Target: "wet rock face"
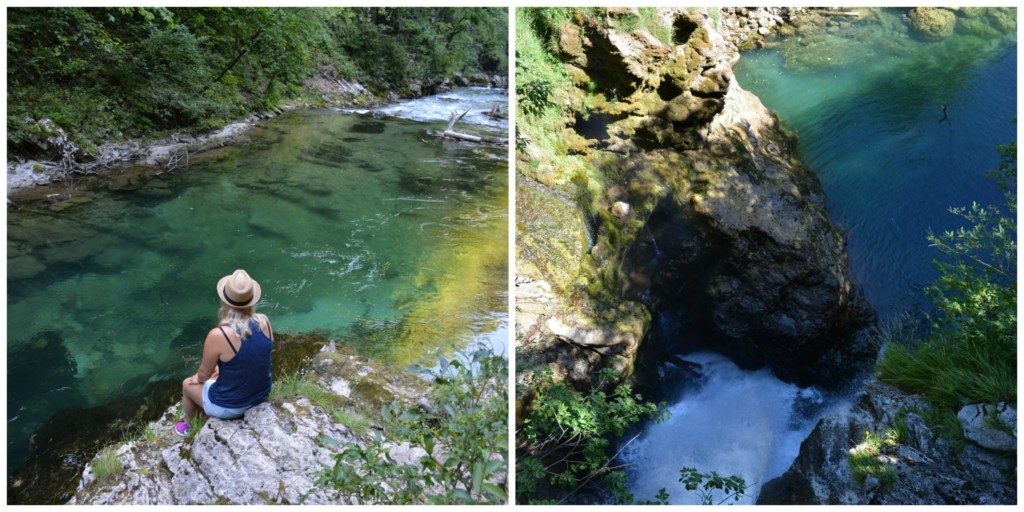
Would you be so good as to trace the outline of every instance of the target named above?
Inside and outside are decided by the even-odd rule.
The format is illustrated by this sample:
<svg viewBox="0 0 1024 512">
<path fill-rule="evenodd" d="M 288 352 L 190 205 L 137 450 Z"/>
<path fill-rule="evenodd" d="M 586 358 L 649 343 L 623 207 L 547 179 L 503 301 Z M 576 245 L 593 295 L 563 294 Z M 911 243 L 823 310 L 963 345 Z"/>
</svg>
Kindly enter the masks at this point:
<svg viewBox="0 0 1024 512">
<path fill-rule="evenodd" d="M 868 365 L 872 351 L 863 328 L 871 324 L 871 312 L 849 278 L 843 236 L 828 220 L 819 183 L 795 154 L 794 141 L 782 132 L 775 117 L 754 96 L 731 83 L 722 110 L 706 128 L 707 149 L 678 152 L 656 151 L 645 156 L 669 191 L 646 221 L 650 240 L 640 239 L 629 260 L 637 297 L 652 293 L 651 305 L 661 310 L 685 310 L 700 334 L 665 332 L 667 346 L 653 348 L 668 353 L 704 348 L 716 349 L 746 367 L 770 366 L 780 377 L 803 384 L 826 381 L 855 372 L 858 362 Z M 704 346 L 686 345 L 686 338 L 703 339 Z"/>
<path fill-rule="evenodd" d="M 1012 453 L 989 450 L 969 440 L 961 450 L 935 434 L 923 419 L 930 406 L 917 398 L 878 382 L 869 382 L 852 406 L 824 417 L 802 445 L 797 459 L 785 474 L 764 484 L 757 500 L 759 504 L 1009 504 L 1016 503 L 1015 469 L 1017 463 Z M 897 442 L 884 446 L 873 459 L 887 468 L 892 477 L 881 478 L 869 475 L 861 480 L 856 477 L 849 456 L 850 451 L 864 450 L 866 431 L 881 435 L 888 429 L 902 429 Z"/>
</svg>

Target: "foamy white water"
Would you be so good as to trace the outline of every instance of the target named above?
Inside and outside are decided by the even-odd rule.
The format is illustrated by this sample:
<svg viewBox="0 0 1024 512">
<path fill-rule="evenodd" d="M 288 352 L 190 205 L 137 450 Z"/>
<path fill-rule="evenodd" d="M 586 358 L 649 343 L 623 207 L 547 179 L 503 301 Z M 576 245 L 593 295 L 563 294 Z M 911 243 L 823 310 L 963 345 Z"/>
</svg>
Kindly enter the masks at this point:
<svg viewBox="0 0 1024 512">
<path fill-rule="evenodd" d="M 508 97 L 506 89 L 479 87 L 458 87 L 448 92 L 395 103 L 375 110 L 391 116 L 422 122 L 448 122 L 453 111 L 469 111 L 460 122 L 469 124 L 485 126 L 500 130 L 506 130 L 508 126 L 507 119 L 495 119 L 485 114 L 496 106 L 507 112 Z M 344 112 L 367 113 L 371 109 L 345 109 Z"/>
<path fill-rule="evenodd" d="M 671 415 L 664 423 L 648 425 L 640 436 L 623 450 L 622 457 L 630 466 L 628 473 L 630 489 L 636 500 L 652 500 L 661 488 L 667 489 L 672 504 L 700 504 L 699 493 L 687 491 L 678 481 L 681 467 L 694 467 L 703 473 L 715 471 L 724 476 L 739 475 L 747 482 L 746 497 L 735 503 L 753 503 L 762 485 L 785 472 L 795 459 L 801 443 L 828 409 L 825 394 L 814 388 L 802 388 L 779 380 L 768 370 L 744 371 L 722 355 L 708 352 L 685 355 L 685 359 L 701 364 L 703 368 L 701 382 L 684 390 L 669 408 Z M 715 503 L 726 497 L 718 494 Z"/>
</svg>

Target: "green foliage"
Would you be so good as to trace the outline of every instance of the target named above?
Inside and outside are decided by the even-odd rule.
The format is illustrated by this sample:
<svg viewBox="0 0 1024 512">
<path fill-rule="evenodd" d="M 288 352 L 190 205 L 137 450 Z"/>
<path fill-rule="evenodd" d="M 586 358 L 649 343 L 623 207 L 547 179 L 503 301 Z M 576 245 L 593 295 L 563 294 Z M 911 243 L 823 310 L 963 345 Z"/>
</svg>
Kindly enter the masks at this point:
<svg viewBox="0 0 1024 512">
<path fill-rule="evenodd" d="M 937 308 L 930 333 L 922 339 L 901 340 L 890 344 L 878 366 L 881 380 L 922 396 L 941 408 L 953 411 L 965 403 L 982 402 L 1016 401 L 1016 228 L 1015 217 L 1016 143 L 999 147 L 1002 160 L 1000 167 L 991 174 L 1006 195 L 1006 213 L 994 206 L 983 207 L 973 203 L 970 208 L 951 208 L 951 212 L 965 219 L 968 226 L 937 235 L 929 234 L 929 240 L 947 259 L 934 262 L 941 276 L 925 291 Z"/>
<path fill-rule="evenodd" d="M 729 500 L 738 501 L 745 496 L 746 485 L 745 480 L 738 476 L 723 476 L 714 471 L 706 474 L 699 472 L 696 468 L 684 467 L 680 471 L 679 481 L 689 491 L 697 491 L 701 499 L 701 503 L 705 505 L 722 504 Z M 724 493 L 724 497 L 720 500 L 716 501 L 715 491 Z M 663 488 L 657 497 L 667 499 Z"/>
<path fill-rule="evenodd" d="M 530 413 L 524 420 L 516 437 L 521 455 L 517 463 L 517 483 L 518 497 L 526 503 L 537 503 L 557 495 L 556 502 L 562 503 L 587 483 L 599 481 L 610 495 L 619 501 L 631 501 L 623 472 L 614 463 L 615 455 L 610 453 L 613 439 L 623 436 L 630 426 L 647 418 L 658 421 L 664 417 L 665 408 L 646 402 L 627 385 L 618 385 L 610 394 L 602 391 L 613 378 L 613 372 L 607 370 L 602 373 L 602 382 L 590 393 L 581 393 L 562 383 L 547 381 L 538 385 Z"/>
<path fill-rule="evenodd" d="M 721 26 L 722 15 L 720 7 L 708 7 L 707 11 L 712 23 L 712 25 L 716 30 L 720 30 Z"/>
<path fill-rule="evenodd" d="M 580 156 L 571 153 L 565 131 L 572 120 L 570 106 L 580 101 L 580 93 L 573 85 L 562 62 L 556 56 L 559 29 L 566 23 L 572 23 L 576 14 L 585 14 L 585 10 L 556 8 L 520 8 L 517 12 L 516 37 L 516 105 L 517 111 L 516 146 L 520 159 L 520 173 L 547 185 L 563 183 L 580 171 L 585 165 Z"/>
<path fill-rule="evenodd" d="M 873 476 L 878 479 L 882 486 L 887 489 L 891 488 L 898 478 L 895 469 L 887 460 L 886 451 L 893 449 L 899 445 L 903 434 L 897 427 L 890 427 L 881 435 L 869 431 L 865 431 L 863 441 L 848 452 L 848 459 L 855 483 L 862 486 L 868 476 Z"/>
<path fill-rule="evenodd" d="M 122 462 L 118 457 L 114 449 L 108 448 L 99 454 L 92 464 L 92 471 L 98 480 L 102 481 L 107 480 L 120 473 L 122 469 Z"/>
<path fill-rule="evenodd" d="M 151 443 L 155 442 L 159 439 L 159 435 L 157 431 L 151 426 L 147 425 L 147 427 L 143 431 L 141 435 L 142 440 L 147 443 Z"/>
<path fill-rule="evenodd" d="M 367 446 L 346 446 L 336 457 L 334 466 L 323 471 L 318 478 L 318 485 L 327 486 L 357 497 L 360 501 L 396 504 L 498 504 L 507 502 L 508 433 L 507 424 L 507 359 L 492 354 L 485 348 L 479 348 L 452 360 L 439 356 L 439 367 L 433 370 L 417 369 L 432 378 L 438 384 L 430 394 L 431 405 L 425 410 L 411 410 L 396 401 L 382 408 L 382 423 L 388 426 L 392 439 L 388 443 L 376 432 Z M 396 462 L 388 451 L 396 442 L 406 442 L 427 452 L 416 464 Z"/>
<path fill-rule="evenodd" d="M 206 121 L 228 119 L 273 106 L 302 92 L 304 79 L 328 69 L 345 78 L 357 78 L 373 89 L 405 91 L 412 80 L 439 79 L 454 72 L 507 73 L 507 11 L 503 8 L 144 8 L 13 8 L 8 11 L 8 147 L 15 155 L 32 153 L 30 128 L 35 120 L 49 118 L 68 131 L 73 141 L 85 148 L 110 139 L 140 136 L 163 130 L 208 128 Z"/>
</svg>

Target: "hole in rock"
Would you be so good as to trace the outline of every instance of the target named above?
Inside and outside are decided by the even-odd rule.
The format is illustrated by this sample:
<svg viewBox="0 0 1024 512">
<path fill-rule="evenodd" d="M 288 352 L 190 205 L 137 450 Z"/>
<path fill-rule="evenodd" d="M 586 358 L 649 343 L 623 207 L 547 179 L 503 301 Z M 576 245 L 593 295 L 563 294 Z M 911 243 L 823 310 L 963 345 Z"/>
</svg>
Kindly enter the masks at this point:
<svg viewBox="0 0 1024 512">
<path fill-rule="evenodd" d="M 698 28 L 698 24 L 686 17 L 677 17 L 673 23 L 673 41 L 677 44 L 685 44 L 693 33 Z"/>
</svg>

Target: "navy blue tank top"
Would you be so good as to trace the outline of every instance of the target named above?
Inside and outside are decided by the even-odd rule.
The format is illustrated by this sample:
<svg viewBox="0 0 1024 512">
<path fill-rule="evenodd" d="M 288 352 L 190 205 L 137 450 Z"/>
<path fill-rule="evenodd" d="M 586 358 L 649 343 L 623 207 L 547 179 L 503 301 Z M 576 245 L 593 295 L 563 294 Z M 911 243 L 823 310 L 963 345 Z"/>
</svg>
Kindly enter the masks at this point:
<svg viewBox="0 0 1024 512">
<path fill-rule="evenodd" d="M 209 392 L 209 400 L 220 407 L 235 409 L 251 407 L 265 400 L 272 388 L 271 367 L 271 358 L 272 342 L 262 331 L 257 321 L 253 319 L 250 323 L 251 334 L 241 342 L 236 354 L 230 361 L 218 363 L 220 374 L 215 383 L 211 385 Z"/>
</svg>

